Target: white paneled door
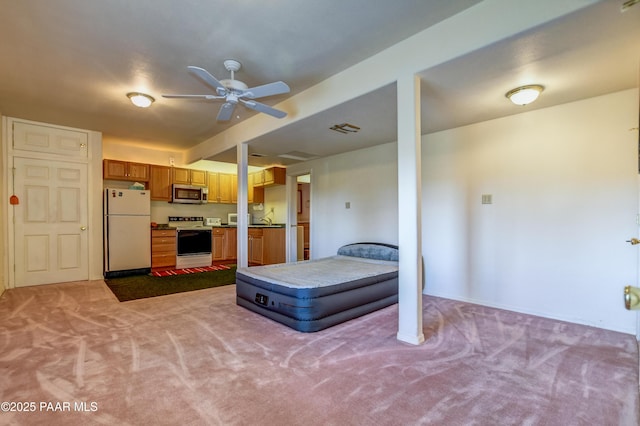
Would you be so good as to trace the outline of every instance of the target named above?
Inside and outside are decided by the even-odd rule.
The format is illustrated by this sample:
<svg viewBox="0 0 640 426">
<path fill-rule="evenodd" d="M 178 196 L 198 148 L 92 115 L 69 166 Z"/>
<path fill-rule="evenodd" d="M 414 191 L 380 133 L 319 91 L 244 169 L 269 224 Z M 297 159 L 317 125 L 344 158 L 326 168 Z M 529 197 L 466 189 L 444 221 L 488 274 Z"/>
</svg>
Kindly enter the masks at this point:
<svg viewBox="0 0 640 426">
<path fill-rule="evenodd" d="M 15 287 L 83 280 L 88 280 L 88 239 L 86 229 L 88 221 L 88 199 L 87 164 L 14 157 L 14 192 L 19 198 L 19 204 L 14 206 L 15 274 Z"/>
</svg>

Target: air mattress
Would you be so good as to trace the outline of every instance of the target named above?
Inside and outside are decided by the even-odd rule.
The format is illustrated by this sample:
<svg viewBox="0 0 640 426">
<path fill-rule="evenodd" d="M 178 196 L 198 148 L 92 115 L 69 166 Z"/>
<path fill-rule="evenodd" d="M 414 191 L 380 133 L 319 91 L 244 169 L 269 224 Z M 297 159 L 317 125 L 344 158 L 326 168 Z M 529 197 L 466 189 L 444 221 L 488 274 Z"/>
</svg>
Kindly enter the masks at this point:
<svg viewBox="0 0 640 426">
<path fill-rule="evenodd" d="M 359 243 L 341 247 L 338 251 L 338 255 L 310 261 L 242 268 L 238 268 L 236 275 L 236 304 L 302 332 L 311 332 L 318 331 L 393 304 L 397 302 L 398 284 L 398 276 L 397 247 L 385 244 L 369 243 Z"/>
</svg>

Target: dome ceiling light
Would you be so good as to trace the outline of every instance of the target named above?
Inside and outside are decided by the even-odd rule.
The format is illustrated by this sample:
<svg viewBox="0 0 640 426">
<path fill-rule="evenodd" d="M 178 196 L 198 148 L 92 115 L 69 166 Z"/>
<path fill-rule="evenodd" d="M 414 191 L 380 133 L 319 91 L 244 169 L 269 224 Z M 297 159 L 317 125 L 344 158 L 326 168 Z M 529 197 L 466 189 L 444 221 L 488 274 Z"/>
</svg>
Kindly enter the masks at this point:
<svg viewBox="0 0 640 426">
<path fill-rule="evenodd" d="M 536 100 L 540 94 L 544 89 L 544 87 L 540 85 L 526 85 L 511 90 L 504 95 L 511 100 L 514 104 L 519 105 L 526 105 Z"/>
<path fill-rule="evenodd" d="M 126 95 L 135 106 L 142 108 L 148 108 L 156 100 L 151 96 L 143 93 L 137 92 L 131 92 Z"/>
</svg>

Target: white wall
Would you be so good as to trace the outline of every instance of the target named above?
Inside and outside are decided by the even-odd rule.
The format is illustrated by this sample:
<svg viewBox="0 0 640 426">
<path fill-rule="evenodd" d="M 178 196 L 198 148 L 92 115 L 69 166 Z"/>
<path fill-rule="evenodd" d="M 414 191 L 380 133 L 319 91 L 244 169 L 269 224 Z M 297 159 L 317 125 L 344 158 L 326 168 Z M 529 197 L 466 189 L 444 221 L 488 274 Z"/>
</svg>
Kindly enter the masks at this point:
<svg viewBox="0 0 640 426">
<path fill-rule="evenodd" d="M 638 126 L 638 90 L 630 90 L 600 97 L 423 136 L 422 159 L 423 183 L 423 254 L 425 265 L 425 293 L 631 333 L 635 333 L 635 314 L 624 310 L 622 293 L 624 285 L 637 283 L 637 249 L 624 241 L 638 234 L 636 216 L 638 209 L 638 134 L 628 129 Z M 312 169 L 311 253 L 315 258 L 333 255 L 341 244 L 368 240 L 397 243 L 397 143 L 390 143 L 376 147 L 290 166 L 289 175 Z M 481 205 L 481 194 L 492 194 L 493 205 Z M 347 201 L 351 203 L 351 209 L 344 209 Z"/>
<path fill-rule="evenodd" d="M 179 151 L 174 151 L 155 149 L 147 144 L 146 146 L 141 145 L 137 145 L 131 142 L 112 138 L 105 135 L 103 138 L 103 147 L 102 154 L 104 159 L 114 159 L 168 166 L 172 165 L 170 161 L 172 158 L 176 167 L 187 167 L 184 163 L 184 153 Z"/>
<path fill-rule="evenodd" d="M 287 218 L 286 185 L 277 185 L 264 188 L 264 197 L 263 210 L 261 211 L 250 208 L 249 211 L 254 217 L 254 223 L 262 224 L 261 218 L 270 218 L 273 223 L 277 223 L 279 224 L 286 223 Z M 272 208 L 274 212 L 270 212 Z"/>
<path fill-rule="evenodd" d="M 397 145 L 396 142 L 316 160 L 288 167 L 288 174 L 296 175 L 300 171 L 312 170 L 311 177 L 311 257 L 316 258 L 334 255 L 340 246 L 353 242 L 374 241 L 398 244 L 397 185 Z M 349 210 L 344 206 L 347 202 L 351 204 Z"/>
<path fill-rule="evenodd" d="M 637 281 L 637 250 L 624 241 L 638 234 L 635 215 L 638 211 L 638 135 L 629 129 L 638 126 L 638 91 L 631 90 L 429 135 L 423 139 L 423 250 L 425 266 L 426 293 L 464 300 L 627 332 L 635 334 L 635 315 L 623 309 L 623 286 Z M 481 205 L 481 194 L 493 194 L 493 205 Z"/>
</svg>

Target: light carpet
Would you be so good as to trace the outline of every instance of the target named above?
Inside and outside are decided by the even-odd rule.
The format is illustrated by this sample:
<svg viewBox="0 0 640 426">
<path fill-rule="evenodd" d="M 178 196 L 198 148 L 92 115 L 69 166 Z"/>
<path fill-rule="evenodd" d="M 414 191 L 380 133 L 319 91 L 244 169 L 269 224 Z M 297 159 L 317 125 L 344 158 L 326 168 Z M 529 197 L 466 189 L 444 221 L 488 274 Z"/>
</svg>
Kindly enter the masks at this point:
<svg viewBox="0 0 640 426">
<path fill-rule="evenodd" d="M 639 418 L 638 385 L 638 347 L 634 336 L 433 297 L 424 296 L 424 345 L 414 346 L 397 341 L 397 304 L 317 333 L 300 333 L 235 305 L 235 285 L 128 302 L 120 304 L 102 281 L 10 289 L 0 299 L 0 401 L 31 402 L 38 404 L 34 412 L 0 412 L 1 424 L 28 425 L 152 424 L 176 425 L 637 425 Z M 42 402 L 69 403 L 72 410 L 51 412 L 40 408 Z"/>
</svg>

